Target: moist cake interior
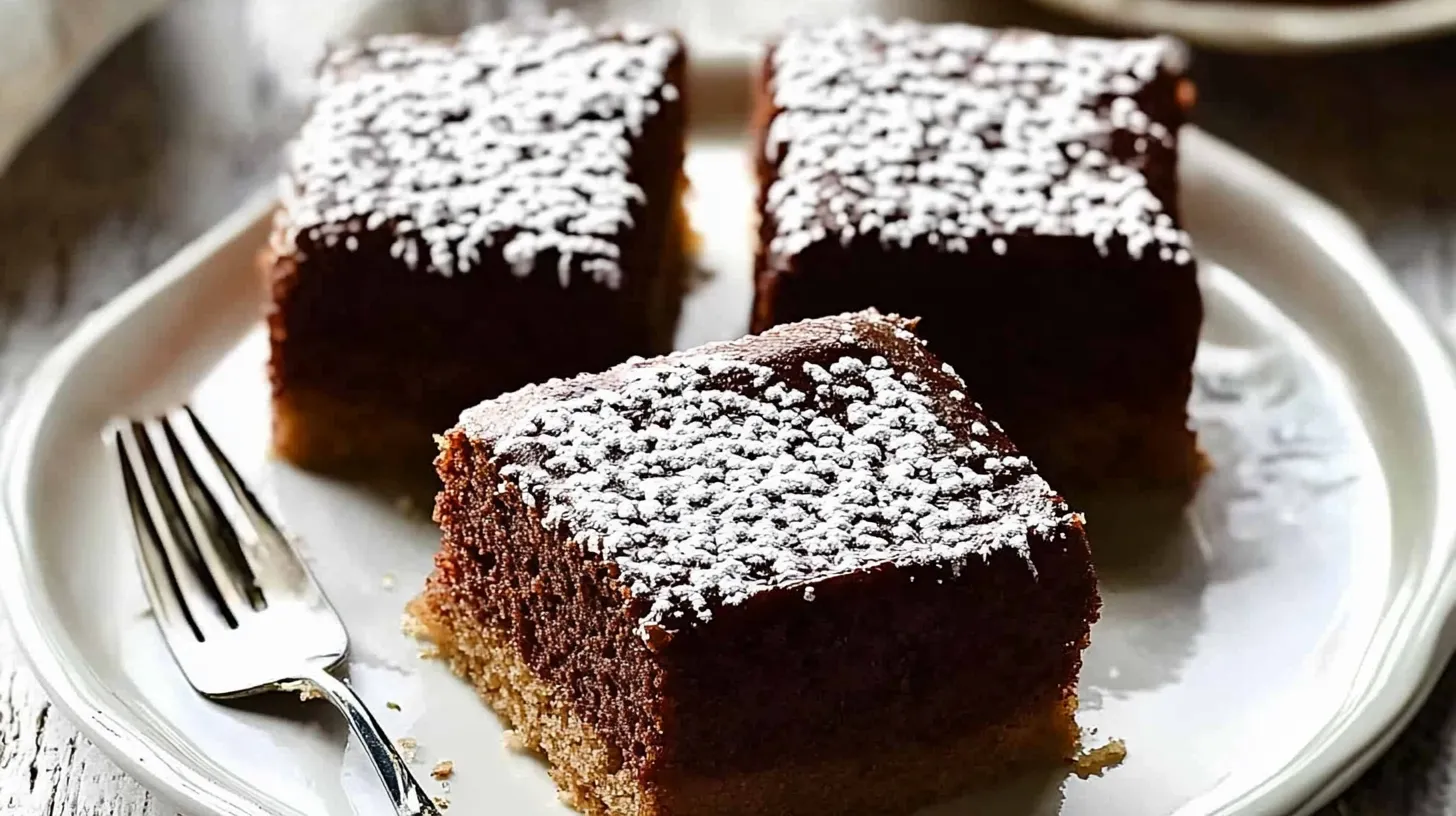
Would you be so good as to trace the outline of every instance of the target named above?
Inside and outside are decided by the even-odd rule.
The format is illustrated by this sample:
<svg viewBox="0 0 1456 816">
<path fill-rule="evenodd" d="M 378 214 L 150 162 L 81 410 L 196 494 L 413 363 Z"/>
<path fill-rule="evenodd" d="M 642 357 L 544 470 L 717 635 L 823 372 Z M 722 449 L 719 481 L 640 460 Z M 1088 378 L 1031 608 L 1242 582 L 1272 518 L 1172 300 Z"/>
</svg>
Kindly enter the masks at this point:
<svg viewBox="0 0 1456 816">
<path fill-rule="evenodd" d="M 434 512 L 445 533 L 434 573 L 414 611 L 446 660 L 547 760 L 553 777 L 577 808 L 595 814 L 898 813 L 1026 765 L 1064 761 L 1075 751 L 1074 690 L 1082 649 L 1100 604 L 1081 522 L 965 394 L 963 381 L 922 348 L 908 321 L 866 314 L 794 324 L 746 339 L 524 389 L 473 408 L 443 439 L 437 466 L 444 484 Z"/>
</svg>

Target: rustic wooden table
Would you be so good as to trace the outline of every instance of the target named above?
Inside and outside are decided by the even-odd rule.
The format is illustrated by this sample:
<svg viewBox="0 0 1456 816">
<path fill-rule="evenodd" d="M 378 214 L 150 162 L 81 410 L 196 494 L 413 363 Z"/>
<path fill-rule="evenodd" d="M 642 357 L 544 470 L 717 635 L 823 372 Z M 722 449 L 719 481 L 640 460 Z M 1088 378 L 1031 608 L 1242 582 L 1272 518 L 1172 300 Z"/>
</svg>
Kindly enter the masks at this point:
<svg viewBox="0 0 1456 816">
<path fill-rule="evenodd" d="M 185 0 L 123 42 L 0 178 L 0 417 L 39 358 L 81 318 L 157 265 L 273 177 L 279 149 L 299 117 L 300 102 L 263 64 L 266 52 L 244 35 L 243 4 L 230 0 Z M 1253 57 L 1199 52 L 1200 124 L 1268 162 L 1337 204 L 1357 220 L 1402 284 L 1434 322 L 1456 322 L 1456 112 L 1456 39 L 1335 56 Z M 51 705 L 24 667 L 7 629 L 0 625 L 0 810 L 10 815 L 153 816 L 166 810 L 79 735 Z M 1452 669 L 1395 748 L 1327 812 L 1341 814 L 1442 814 L 1456 811 L 1456 675 Z M 1007 13 L 1036 23 L 1066 25 L 1016 6 Z"/>
</svg>

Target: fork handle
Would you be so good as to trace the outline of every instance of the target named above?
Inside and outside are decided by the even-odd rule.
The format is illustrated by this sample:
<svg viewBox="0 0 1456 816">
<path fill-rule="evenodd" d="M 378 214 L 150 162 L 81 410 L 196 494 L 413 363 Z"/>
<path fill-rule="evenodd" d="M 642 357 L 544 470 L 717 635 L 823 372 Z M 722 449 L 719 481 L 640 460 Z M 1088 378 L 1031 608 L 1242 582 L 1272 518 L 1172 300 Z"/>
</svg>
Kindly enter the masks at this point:
<svg viewBox="0 0 1456 816">
<path fill-rule="evenodd" d="M 422 788 L 377 721 L 351 687 L 322 668 L 317 668 L 301 679 L 312 683 L 321 691 L 325 698 L 343 713 L 352 731 L 362 744 L 377 772 L 399 816 L 439 816 L 439 812 L 432 799 Z"/>
</svg>

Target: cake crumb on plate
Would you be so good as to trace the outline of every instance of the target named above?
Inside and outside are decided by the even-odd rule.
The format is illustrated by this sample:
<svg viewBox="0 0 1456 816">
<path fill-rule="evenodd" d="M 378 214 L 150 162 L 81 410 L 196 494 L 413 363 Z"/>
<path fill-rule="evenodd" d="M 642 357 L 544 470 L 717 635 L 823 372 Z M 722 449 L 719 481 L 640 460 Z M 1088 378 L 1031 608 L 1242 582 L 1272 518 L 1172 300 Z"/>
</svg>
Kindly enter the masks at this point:
<svg viewBox="0 0 1456 816">
<path fill-rule="evenodd" d="M 1126 744 L 1120 739 L 1114 739 L 1099 747 L 1083 750 L 1073 759 L 1072 770 L 1079 778 L 1086 779 L 1092 776 L 1101 776 L 1108 770 L 1121 764 L 1127 756 Z"/>
<path fill-rule="evenodd" d="M 515 752 L 525 752 L 526 748 L 525 742 L 520 733 L 513 729 L 506 729 L 502 735 L 502 743 L 506 749 Z"/>
<path fill-rule="evenodd" d="M 286 683 L 280 684 L 279 688 L 284 691 L 297 693 L 301 702 L 307 702 L 325 697 L 324 693 L 317 685 L 310 681 L 293 681 Z"/>
<path fill-rule="evenodd" d="M 419 746 L 417 740 L 412 737 L 403 737 L 397 740 L 397 746 L 404 760 L 408 763 L 413 763 L 417 756 Z"/>
<path fill-rule="evenodd" d="M 448 779 L 453 774 L 454 764 L 452 760 L 442 760 L 435 765 L 431 771 L 432 778 L 441 781 Z"/>
<path fill-rule="evenodd" d="M 415 614 L 411 610 L 407 610 L 401 614 L 400 626 L 402 633 L 410 637 L 417 639 L 426 639 L 428 635 L 427 629 L 423 625 Z"/>
</svg>

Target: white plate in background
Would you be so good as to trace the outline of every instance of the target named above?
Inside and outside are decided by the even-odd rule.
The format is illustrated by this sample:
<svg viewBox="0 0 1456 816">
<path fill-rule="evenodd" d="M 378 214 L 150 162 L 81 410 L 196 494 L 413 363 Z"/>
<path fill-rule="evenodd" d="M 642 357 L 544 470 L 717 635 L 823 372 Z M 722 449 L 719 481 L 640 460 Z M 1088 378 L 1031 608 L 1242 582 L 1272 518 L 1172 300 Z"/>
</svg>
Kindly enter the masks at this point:
<svg viewBox="0 0 1456 816">
<path fill-rule="evenodd" d="M 1456 31 L 1456 0 L 1333 0 L 1302 2 L 1295 0 L 1035 0 L 1042 5 L 1107 26 L 1149 33 L 1168 33 L 1204 46 L 1238 51 L 1259 52 L 1290 52 L 1366 48 Z"/>
<path fill-rule="evenodd" d="M 1128 760 L 1101 779 L 1037 779 L 932 810 L 939 816 L 976 812 L 1102 814 L 1309 813 L 1368 764 L 1427 693 L 1453 646 L 1447 631 L 1455 597 L 1456 507 L 1440 498 L 1456 495 L 1456 378 L 1446 352 L 1347 221 L 1313 197 L 1227 145 L 1190 127 L 1183 141 L 1184 214 L 1203 260 L 1207 315 L 1194 410 L 1214 468 L 1184 522 L 1151 529 L 1134 504 L 1090 510 L 1106 608 L 1085 658 L 1079 719 L 1102 738 L 1124 738 Z M 383 798 L 334 713 L 282 697 L 225 707 L 194 695 L 172 663 L 148 613 L 131 554 L 129 523 L 116 493 L 99 430 L 112 415 L 143 413 L 190 397 L 221 443 L 294 534 L 351 631 L 353 682 L 393 736 L 417 738 L 422 776 L 440 758 L 456 763 L 448 797 L 456 813 L 565 814 L 541 765 L 502 748 L 500 723 L 458 682 L 399 632 L 400 610 L 421 584 L 437 542 L 431 524 L 357 487 L 298 471 L 266 457 L 268 415 L 260 278 L 253 266 L 273 202 L 259 198 L 85 322 L 40 368 L 15 413 L 0 459 L 0 588 L 20 642 L 57 705 L 122 766 L 189 815 L 379 813 Z M 689 152 L 693 217 L 712 278 L 690 295 L 680 345 L 733 336 L 747 325 L 752 191 L 745 146 L 737 132 L 713 130 L 714 119 L 738 122 L 748 63 L 695 79 L 694 98 L 708 108 Z"/>
</svg>

